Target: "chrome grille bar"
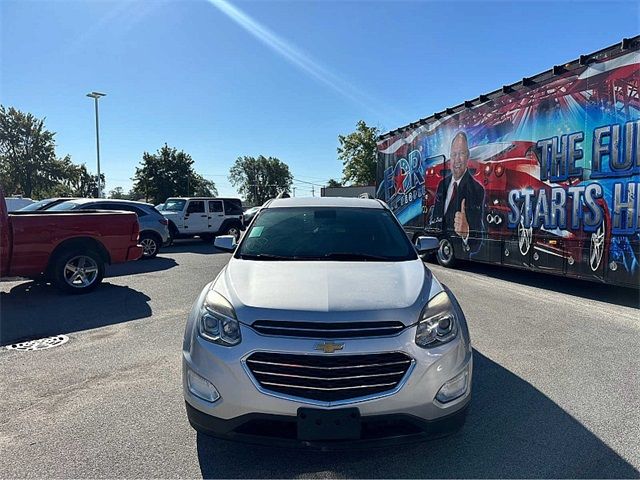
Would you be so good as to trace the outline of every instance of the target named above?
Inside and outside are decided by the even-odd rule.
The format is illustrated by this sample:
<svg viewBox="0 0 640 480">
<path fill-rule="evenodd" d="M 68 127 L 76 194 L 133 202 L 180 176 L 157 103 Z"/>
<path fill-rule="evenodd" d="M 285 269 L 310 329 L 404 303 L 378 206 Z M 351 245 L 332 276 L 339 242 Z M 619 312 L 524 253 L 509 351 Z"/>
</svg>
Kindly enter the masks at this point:
<svg viewBox="0 0 640 480">
<path fill-rule="evenodd" d="M 269 382 L 262 382 L 263 385 L 276 386 L 281 387 L 303 389 L 307 390 L 332 391 L 350 390 L 357 389 L 376 388 L 383 387 L 387 387 L 396 385 L 396 382 L 378 384 L 370 385 L 358 385 L 343 387 L 326 387 L 304 386 L 293 385 L 285 384 L 281 384 Z"/>
<path fill-rule="evenodd" d="M 365 375 L 361 375 L 338 377 L 321 377 L 298 375 L 290 374 L 259 371 L 256 370 L 252 372 L 256 375 L 264 375 L 286 377 L 291 378 L 308 379 L 324 381 L 332 381 L 341 380 L 356 379 L 369 378 L 382 377 L 396 375 L 404 375 L 405 371 L 398 371 L 387 373 L 373 374 Z"/>
<path fill-rule="evenodd" d="M 334 338 L 351 338 L 391 336 L 396 335 L 402 331 L 405 327 L 404 323 L 397 321 L 360 321 L 347 323 L 343 322 L 311 322 L 291 321 L 269 320 L 257 320 L 251 326 L 257 332 L 263 335 L 283 336 L 309 338 L 321 338 L 325 339 Z"/>
<path fill-rule="evenodd" d="M 308 365 L 301 365 L 272 362 L 260 361 L 248 359 L 246 363 L 252 363 L 266 365 L 278 366 L 296 368 L 305 368 L 327 370 L 332 370 L 345 369 L 356 368 L 379 367 L 398 365 L 407 364 L 407 365 L 411 363 L 411 360 L 400 361 L 384 363 L 368 364 L 356 365 L 338 366 L 328 367 Z"/>
<path fill-rule="evenodd" d="M 245 360 L 245 364 L 259 386 L 266 390 L 297 397 L 325 401 L 341 401 L 390 391 L 397 387 L 406 375 L 413 361 L 408 355 L 400 352 L 393 352 L 370 354 L 327 354 L 323 355 L 313 354 L 308 355 L 266 352 L 254 352 Z"/>
<path fill-rule="evenodd" d="M 399 326 L 381 327 L 352 328 L 347 329 L 331 328 L 319 328 L 297 327 L 296 328 L 292 327 L 272 326 L 268 327 L 269 330 L 295 331 L 322 332 L 358 332 L 375 331 L 400 330 L 404 327 L 400 325 Z"/>
</svg>

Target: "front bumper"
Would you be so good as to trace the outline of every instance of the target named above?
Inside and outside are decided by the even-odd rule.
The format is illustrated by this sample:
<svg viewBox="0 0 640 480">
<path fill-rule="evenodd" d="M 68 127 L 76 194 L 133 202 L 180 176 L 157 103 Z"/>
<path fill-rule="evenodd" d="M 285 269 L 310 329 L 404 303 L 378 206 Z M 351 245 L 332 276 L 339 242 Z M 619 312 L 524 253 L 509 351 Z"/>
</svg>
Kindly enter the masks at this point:
<svg viewBox="0 0 640 480">
<path fill-rule="evenodd" d="M 398 414 L 378 415 L 363 417 L 361 438 L 356 440 L 312 441 L 298 440 L 297 435 L 297 417 L 293 416 L 258 413 L 247 414 L 227 420 L 217 418 L 202 412 L 186 402 L 186 411 L 189 422 L 196 431 L 214 437 L 229 440 L 269 446 L 309 448 L 325 451 L 363 449 L 374 447 L 408 444 L 442 437 L 455 433 L 463 426 L 467 415 L 468 406 L 439 419 L 430 421 L 406 414 Z"/>
<path fill-rule="evenodd" d="M 299 408 L 334 409 L 357 406 L 362 424 L 362 437 L 358 442 L 365 444 L 388 441 L 397 442 L 405 438 L 409 439 L 437 437 L 461 427 L 471 397 L 472 349 L 467 336 L 462 334 L 447 344 L 430 349 L 422 349 L 415 344 L 415 327 L 407 328 L 398 336 L 345 340 L 344 350 L 330 355 L 349 355 L 386 352 L 403 352 L 413 358 L 413 363 L 398 388 L 393 391 L 346 401 L 329 403 L 288 396 L 262 389 L 258 384 L 246 366 L 245 359 L 256 351 L 295 353 L 313 352 L 317 339 L 270 337 L 260 335 L 250 328 L 242 325 L 242 343 L 234 348 L 212 344 L 196 334 L 183 347 L 183 388 L 190 424 L 199 431 L 217 436 L 241 440 L 273 442 L 296 443 L 325 448 L 329 445 L 339 446 L 346 442 L 298 442 L 295 433 L 295 422 Z M 186 384 L 188 369 L 212 383 L 222 396 L 212 404 L 193 395 Z M 444 404 L 435 399 L 441 386 L 465 370 L 469 371 L 468 386 L 464 395 Z"/>
</svg>

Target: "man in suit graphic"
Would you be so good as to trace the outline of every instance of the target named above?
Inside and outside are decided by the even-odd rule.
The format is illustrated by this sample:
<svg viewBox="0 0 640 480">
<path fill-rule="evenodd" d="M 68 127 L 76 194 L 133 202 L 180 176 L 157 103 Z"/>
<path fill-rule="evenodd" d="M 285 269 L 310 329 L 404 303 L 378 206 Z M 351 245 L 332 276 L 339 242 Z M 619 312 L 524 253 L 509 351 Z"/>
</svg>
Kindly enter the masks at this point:
<svg viewBox="0 0 640 480">
<path fill-rule="evenodd" d="M 479 250 L 482 241 L 483 231 L 483 221 L 484 189 L 482 185 L 474 179 L 468 169 L 469 153 L 468 140 L 466 134 L 461 131 L 456 134 L 451 143 L 449 162 L 451 173 L 440 181 L 437 188 L 435 204 L 428 222 L 430 228 L 440 228 L 442 232 L 446 232 L 454 248 L 457 257 L 466 258 Z"/>
</svg>

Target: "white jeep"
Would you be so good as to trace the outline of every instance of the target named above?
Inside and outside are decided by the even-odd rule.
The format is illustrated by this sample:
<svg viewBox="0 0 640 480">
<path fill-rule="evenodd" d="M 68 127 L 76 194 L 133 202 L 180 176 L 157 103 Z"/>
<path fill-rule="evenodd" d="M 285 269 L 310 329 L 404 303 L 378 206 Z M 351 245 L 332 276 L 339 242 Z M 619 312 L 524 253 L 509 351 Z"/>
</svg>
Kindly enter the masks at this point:
<svg viewBox="0 0 640 480">
<path fill-rule="evenodd" d="M 169 221 L 169 228 L 172 239 L 198 236 L 205 241 L 210 241 L 217 235 L 232 235 L 238 238 L 241 230 L 241 222 L 243 211 L 241 200 L 233 198 L 196 197 L 172 197 L 167 199 L 161 212 Z"/>
</svg>

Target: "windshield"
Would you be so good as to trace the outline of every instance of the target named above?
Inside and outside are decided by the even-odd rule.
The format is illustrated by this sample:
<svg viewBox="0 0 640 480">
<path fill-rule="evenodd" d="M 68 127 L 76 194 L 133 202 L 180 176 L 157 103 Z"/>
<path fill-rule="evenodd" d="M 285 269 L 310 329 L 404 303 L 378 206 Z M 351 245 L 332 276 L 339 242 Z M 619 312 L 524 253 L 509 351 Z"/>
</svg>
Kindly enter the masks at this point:
<svg viewBox="0 0 640 480">
<path fill-rule="evenodd" d="M 77 203 L 72 201 L 65 201 L 47 209 L 49 211 L 61 211 L 72 210 L 79 207 L 80 204 Z"/>
<path fill-rule="evenodd" d="M 355 261 L 398 261 L 413 260 L 417 258 L 415 251 L 402 229 L 389 211 L 381 209 L 361 208 L 301 207 L 293 208 L 274 208 L 261 211 L 244 238 L 236 254 L 237 258 L 261 260 L 332 260 Z"/>
<path fill-rule="evenodd" d="M 55 201 L 55 199 L 46 199 L 31 204 L 20 209 L 20 211 L 34 211 L 38 210 Z"/>
<path fill-rule="evenodd" d="M 181 199 L 169 199 L 164 205 L 163 211 L 182 211 L 184 208 L 186 201 L 187 200 Z"/>
</svg>

